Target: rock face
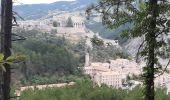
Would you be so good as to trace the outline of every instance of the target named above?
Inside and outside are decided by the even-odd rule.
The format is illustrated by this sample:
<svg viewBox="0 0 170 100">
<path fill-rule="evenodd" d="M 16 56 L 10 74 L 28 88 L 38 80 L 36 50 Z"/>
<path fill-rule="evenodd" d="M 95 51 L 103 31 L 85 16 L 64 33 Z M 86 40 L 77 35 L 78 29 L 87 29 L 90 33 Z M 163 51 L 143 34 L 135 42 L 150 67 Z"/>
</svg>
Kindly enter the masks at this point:
<svg viewBox="0 0 170 100">
<path fill-rule="evenodd" d="M 138 51 L 138 47 L 139 48 L 141 43 L 142 43 L 144 39 L 139 37 L 137 38 L 128 40 L 127 44 L 125 44 L 125 51 L 126 49 L 128 53 L 134 57 L 135 57 Z"/>
<path fill-rule="evenodd" d="M 124 43 L 125 51 L 126 49 L 128 53 L 134 57 L 136 57 L 136 55 L 138 51 L 138 49 L 143 41 L 144 41 L 144 38 L 139 37 L 137 38 L 136 38 L 128 40 L 128 41 L 125 45 Z M 168 65 L 167 64 L 169 60 L 170 59 L 165 59 L 159 58 L 159 60 L 160 64 L 164 67 L 163 68 Z M 165 35 L 162 37 L 166 40 L 170 40 L 170 32 L 168 35 Z M 168 70 L 170 70 L 170 64 L 168 67 Z M 162 38 L 157 38 L 157 40 L 160 40 Z M 143 59 L 141 58 L 139 59 L 143 61 Z"/>
<path fill-rule="evenodd" d="M 128 53 L 134 57 L 135 57 L 138 51 L 138 49 L 143 41 L 144 41 L 144 37 L 139 37 L 137 38 L 136 38 L 128 40 L 128 41 L 125 45 L 124 43 L 125 47 L 124 45 L 125 49 L 125 51 L 126 49 Z M 162 37 L 165 39 L 166 40 L 170 39 L 170 33 L 167 35 Z M 158 38 L 159 41 L 161 38 Z"/>
</svg>

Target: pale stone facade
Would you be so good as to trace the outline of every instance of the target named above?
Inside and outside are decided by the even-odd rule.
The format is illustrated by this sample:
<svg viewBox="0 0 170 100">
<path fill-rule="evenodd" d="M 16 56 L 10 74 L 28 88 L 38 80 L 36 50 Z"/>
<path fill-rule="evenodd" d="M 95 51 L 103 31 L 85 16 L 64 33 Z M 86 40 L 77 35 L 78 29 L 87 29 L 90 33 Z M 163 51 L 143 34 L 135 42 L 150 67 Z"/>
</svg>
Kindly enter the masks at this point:
<svg viewBox="0 0 170 100">
<path fill-rule="evenodd" d="M 121 72 L 122 72 L 122 77 L 125 78 L 126 78 L 127 75 L 131 75 L 130 76 L 134 74 L 134 75 L 138 75 L 141 74 L 142 70 L 141 65 L 137 64 L 135 61 L 131 61 L 126 59 L 117 59 L 115 60 L 110 60 L 110 69 L 113 70 L 117 70 Z"/>
<path fill-rule="evenodd" d="M 122 88 L 122 84 L 123 80 L 125 80 L 127 75 L 133 75 L 131 74 L 139 75 L 141 73 L 141 69 L 139 64 L 138 64 L 133 61 L 132 61 L 125 59 L 118 59 L 116 60 L 111 60 L 110 63 L 102 63 L 98 62 L 94 63 L 91 63 L 90 66 L 86 67 L 84 67 L 84 71 L 86 75 L 87 74 L 90 75 L 92 80 L 100 86 L 103 84 L 117 88 Z"/>
<path fill-rule="evenodd" d="M 100 86 L 103 84 L 105 84 L 112 87 L 119 88 L 124 88 L 122 89 L 126 88 L 122 86 L 123 79 L 124 80 L 126 80 L 127 75 L 131 76 L 132 75 L 138 75 L 142 74 L 142 70 L 145 65 L 145 63 L 142 63 L 138 64 L 134 61 L 129 60 L 125 59 L 117 59 L 115 60 L 110 60 L 109 63 L 99 63 L 101 62 L 92 63 L 88 66 L 85 66 L 84 69 L 85 74 L 86 74 L 90 75 L 92 80 L 97 84 Z M 170 93 L 170 74 L 168 73 L 164 73 L 164 74 L 159 76 L 160 73 L 154 76 L 156 77 L 154 81 L 155 85 L 155 87 L 159 87 L 166 88 L 167 90 L 167 94 Z M 130 83 L 131 81 L 134 85 L 133 86 L 128 89 L 131 89 L 135 87 L 135 86 L 141 84 L 142 86 L 142 82 L 138 81 L 131 80 Z M 169 71 L 170 67 L 170 66 L 168 66 L 167 68 Z"/>
<path fill-rule="evenodd" d="M 82 17 L 78 16 L 71 16 L 67 14 L 64 15 L 56 16 L 53 17 L 53 21 L 56 21 L 58 25 L 58 27 L 66 27 L 67 26 L 67 22 L 70 17 L 73 23 L 73 27 L 76 28 L 84 28 L 85 26 L 84 19 Z"/>
<path fill-rule="evenodd" d="M 96 76 L 95 74 L 93 81 L 94 79 L 94 83 L 95 82 L 100 86 L 102 85 L 100 84 L 105 84 L 112 87 L 119 88 L 122 86 L 122 77 L 120 72 L 114 71 L 110 71 L 108 72 L 104 72 L 96 73 Z"/>
</svg>

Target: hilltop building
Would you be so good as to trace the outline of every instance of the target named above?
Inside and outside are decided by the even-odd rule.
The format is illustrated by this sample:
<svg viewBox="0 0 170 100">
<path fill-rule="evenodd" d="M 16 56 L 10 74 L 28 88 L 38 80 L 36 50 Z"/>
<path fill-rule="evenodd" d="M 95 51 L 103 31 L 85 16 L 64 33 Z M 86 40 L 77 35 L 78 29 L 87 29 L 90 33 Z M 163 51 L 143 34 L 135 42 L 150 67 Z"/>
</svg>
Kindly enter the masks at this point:
<svg viewBox="0 0 170 100">
<path fill-rule="evenodd" d="M 58 16 L 54 16 L 53 18 L 53 21 L 57 22 L 57 26 L 60 27 L 67 27 L 68 20 L 69 18 L 72 22 L 73 26 L 73 28 L 85 28 L 85 26 L 84 19 L 82 17 L 78 16 L 62 15 Z"/>
<path fill-rule="evenodd" d="M 85 23 L 85 17 L 84 19 L 81 15 L 77 14 L 65 13 L 61 13 L 63 14 L 56 15 L 58 16 L 54 15 L 53 16 L 47 19 L 30 20 L 24 21 L 20 21 L 18 22 L 19 26 L 19 28 L 22 28 L 28 30 L 36 29 L 40 31 L 49 33 L 56 34 L 58 36 L 63 36 L 63 35 L 67 38 L 75 38 L 73 39 L 78 40 L 80 38 L 84 38 L 86 37 L 90 39 L 91 37 L 92 39 L 94 35 L 98 35 L 96 36 L 103 40 L 104 44 L 106 47 L 111 45 L 116 46 L 118 46 L 119 45 L 117 40 L 102 39 L 104 38 L 100 37 L 98 33 L 96 33 L 96 34 L 90 30 L 86 28 Z"/>
</svg>

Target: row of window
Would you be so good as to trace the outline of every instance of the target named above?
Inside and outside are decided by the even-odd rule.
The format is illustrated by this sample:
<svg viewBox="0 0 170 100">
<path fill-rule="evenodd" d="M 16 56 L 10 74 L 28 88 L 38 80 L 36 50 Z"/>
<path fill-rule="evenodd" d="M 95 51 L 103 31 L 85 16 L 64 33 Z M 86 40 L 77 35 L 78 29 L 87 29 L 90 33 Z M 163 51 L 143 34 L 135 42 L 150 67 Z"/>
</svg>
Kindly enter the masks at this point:
<svg viewBox="0 0 170 100">
<path fill-rule="evenodd" d="M 120 82 L 100 82 L 102 83 L 110 86 L 119 87 L 121 85 Z"/>
<path fill-rule="evenodd" d="M 110 76 L 102 76 L 103 79 L 110 78 L 119 78 L 119 75 L 114 75 Z"/>
</svg>

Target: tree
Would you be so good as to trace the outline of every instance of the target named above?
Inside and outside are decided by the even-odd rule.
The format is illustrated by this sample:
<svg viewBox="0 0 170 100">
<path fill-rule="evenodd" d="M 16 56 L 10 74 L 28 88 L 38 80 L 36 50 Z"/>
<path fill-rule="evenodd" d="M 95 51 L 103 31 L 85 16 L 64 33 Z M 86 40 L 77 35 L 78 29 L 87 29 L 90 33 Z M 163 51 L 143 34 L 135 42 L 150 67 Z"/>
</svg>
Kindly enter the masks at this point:
<svg viewBox="0 0 170 100">
<path fill-rule="evenodd" d="M 10 52 L 11 46 L 11 40 L 12 32 L 11 34 L 12 28 L 12 15 L 13 17 L 12 12 L 12 0 L 1 0 L 2 9 L 1 10 L 1 53 L 3 53 L 4 57 L 3 59 L 6 60 L 10 55 L 11 57 L 11 50 Z M 10 98 L 10 88 L 11 72 L 11 66 L 7 63 L 4 64 L 5 72 L 1 70 L 2 74 L 0 75 L 3 75 L 2 83 L 1 87 L 2 86 L 0 91 L 3 91 L 3 96 L 1 96 L 1 100 L 9 100 Z M 1 77 L 2 79 L 2 76 Z"/>
<path fill-rule="evenodd" d="M 73 22 L 70 16 L 67 21 L 67 23 L 66 27 L 73 27 Z"/>
<path fill-rule="evenodd" d="M 94 36 L 91 40 L 91 41 L 93 44 L 93 46 L 98 45 L 96 46 L 100 46 L 104 45 L 104 41 L 96 36 L 95 34 Z"/>
<path fill-rule="evenodd" d="M 170 5 L 168 1 L 169 0 L 149 0 L 145 3 L 144 0 L 138 0 L 141 2 L 136 2 L 137 0 L 102 0 L 97 4 L 99 5 L 93 5 L 87 9 L 87 15 L 88 13 L 89 17 L 93 10 L 102 15 L 102 20 L 103 24 L 112 29 L 117 28 L 128 23 L 130 23 L 134 26 L 127 29 L 126 29 L 122 32 L 122 36 L 127 37 L 133 38 L 138 37 L 142 37 L 142 35 L 145 39 L 141 44 L 138 50 L 137 57 L 137 61 L 139 56 L 143 57 L 145 59 L 146 63 L 146 67 L 143 68 L 144 74 L 143 72 L 143 77 L 145 81 L 145 100 L 154 100 L 154 78 L 155 78 L 157 74 L 158 76 L 165 72 L 168 65 L 166 66 L 162 66 L 160 63 L 158 58 L 162 58 L 166 56 L 165 53 L 167 46 L 167 40 L 163 37 L 167 35 L 170 30 L 170 20 L 168 19 L 170 10 Z M 169 64 L 170 60 L 169 60 L 168 64 Z"/>
<path fill-rule="evenodd" d="M 57 21 L 54 21 L 53 23 L 53 27 L 58 27 L 58 25 Z"/>
<path fill-rule="evenodd" d="M 51 32 L 52 36 L 53 35 L 57 34 L 57 29 L 52 29 Z"/>
</svg>

